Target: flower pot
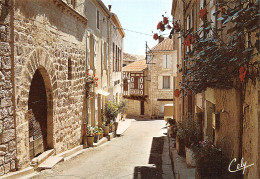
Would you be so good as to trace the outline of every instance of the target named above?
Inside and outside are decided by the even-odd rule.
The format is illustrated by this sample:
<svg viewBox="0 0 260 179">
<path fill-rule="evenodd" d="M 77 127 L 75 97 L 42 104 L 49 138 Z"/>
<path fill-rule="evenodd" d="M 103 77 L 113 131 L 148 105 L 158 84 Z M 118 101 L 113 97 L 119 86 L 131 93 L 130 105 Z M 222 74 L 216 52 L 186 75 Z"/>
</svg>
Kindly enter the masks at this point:
<svg viewBox="0 0 260 179">
<path fill-rule="evenodd" d="M 122 120 L 125 121 L 127 114 L 124 113 L 123 116 Z"/>
<path fill-rule="evenodd" d="M 184 155 L 185 153 L 185 148 L 184 141 L 179 139 L 177 135 L 176 137 L 176 145 L 177 153 L 180 155 Z"/>
<path fill-rule="evenodd" d="M 87 142 L 88 146 L 92 147 L 94 142 L 94 136 L 88 136 L 87 138 Z"/>
<path fill-rule="evenodd" d="M 96 134 L 94 137 L 94 143 L 97 143 L 99 139 L 99 134 Z"/>
<path fill-rule="evenodd" d="M 114 132 L 115 130 L 115 124 L 113 124 L 111 128 L 111 132 Z"/>
<path fill-rule="evenodd" d="M 192 168 L 196 167 L 196 163 L 194 151 L 191 149 L 187 147 L 185 147 L 186 157 L 186 162 L 187 166 Z"/>
<path fill-rule="evenodd" d="M 99 139 L 102 139 L 103 138 L 103 134 L 104 133 L 100 134 Z"/>
<path fill-rule="evenodd" d="M 103 127 L 104 135 L 104 136 L 108 136 L 109 134 L 109 126 L 105 126 Z"/>
<path fill-rule="evenodd" d="M 114 123 L 115 129 L 115 133 L 117 130 L 118 126 L 118 122 L 116 122 Z"/>
<path fill-rule="evenodd" d="M 88 144 L 87 146 L 87 136 L 85 135 L 83 135 L 83 147 L 84 149 L 87 148 Z"/>
</svg>

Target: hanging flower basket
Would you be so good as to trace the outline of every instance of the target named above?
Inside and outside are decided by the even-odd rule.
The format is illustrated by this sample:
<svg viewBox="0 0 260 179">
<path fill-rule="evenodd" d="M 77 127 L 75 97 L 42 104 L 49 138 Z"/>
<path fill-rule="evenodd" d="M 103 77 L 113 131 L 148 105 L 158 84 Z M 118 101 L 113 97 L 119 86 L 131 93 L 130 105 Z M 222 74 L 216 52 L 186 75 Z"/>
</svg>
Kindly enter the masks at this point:
<svg viewBox="0 0 260 179">
<path fill-rule="evenodd" d="M 98 78 L 95 74 L 92 75 L 88 73 L 85 75 L 87 75 L 86 78 L 86 98 L 88 99 L 92 99 L 94 97 L 95 93 L 93 91 L 94 87 L 96 87 L 99 85 L 97 84 Z"/>
</svg>

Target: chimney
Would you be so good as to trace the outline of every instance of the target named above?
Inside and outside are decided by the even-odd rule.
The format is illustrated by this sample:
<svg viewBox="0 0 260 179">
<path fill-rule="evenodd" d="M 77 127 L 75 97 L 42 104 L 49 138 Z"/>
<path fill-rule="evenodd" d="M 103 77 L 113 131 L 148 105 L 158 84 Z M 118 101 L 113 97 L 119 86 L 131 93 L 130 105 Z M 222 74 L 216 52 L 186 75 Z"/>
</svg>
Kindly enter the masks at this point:
<svg viewBox="0 0 260 179">
<path fill-rule="evenodd" d="M 158 44 L 162 42 L 164 39 L 164 37 L 163 36 L 159 36 Z"/>
<path fill-rule="evenodd" d="M 111 13 L 111 9 L 112 5 L 108 5 L 109 10 Z"/>
</svg>

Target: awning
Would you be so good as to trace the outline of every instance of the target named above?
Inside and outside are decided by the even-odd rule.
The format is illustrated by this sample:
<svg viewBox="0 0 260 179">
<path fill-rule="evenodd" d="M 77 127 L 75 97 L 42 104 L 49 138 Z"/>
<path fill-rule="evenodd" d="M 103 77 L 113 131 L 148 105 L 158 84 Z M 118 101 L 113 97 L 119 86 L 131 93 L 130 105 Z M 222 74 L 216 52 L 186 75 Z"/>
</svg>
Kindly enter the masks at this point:
<svg viewBox="0 0 260 179">
<path fill-rule="evenodd" d="M 103 90 L 99 89 L 95 91 L 97 92 L 95 93 L 100 94 L 104 96 L 109 96 L 107 95 L 111 94 Z"/>
</svg>

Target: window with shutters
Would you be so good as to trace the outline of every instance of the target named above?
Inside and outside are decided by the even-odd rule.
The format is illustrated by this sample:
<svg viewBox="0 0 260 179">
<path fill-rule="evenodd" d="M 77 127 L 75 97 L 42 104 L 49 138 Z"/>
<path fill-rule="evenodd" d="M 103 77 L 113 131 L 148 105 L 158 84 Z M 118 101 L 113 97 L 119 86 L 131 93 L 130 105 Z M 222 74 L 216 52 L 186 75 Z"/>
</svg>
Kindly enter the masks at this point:
<svg viewBox="0 0 260 179">
<path fill-rule="evenodd" d="M 170 55 L 163 55 L 163 68 L 170 68 L 171 64 L 171 62 Z"/>
<path fill-rule="evenodd" d="M 113 71 L 115 71 L 115 44 L 113 42 Z"/>
<path fill-rule="evenodd" d="M 163 89 L 170 89 L 170 76 L 163 76 Z"/>
</svg>

